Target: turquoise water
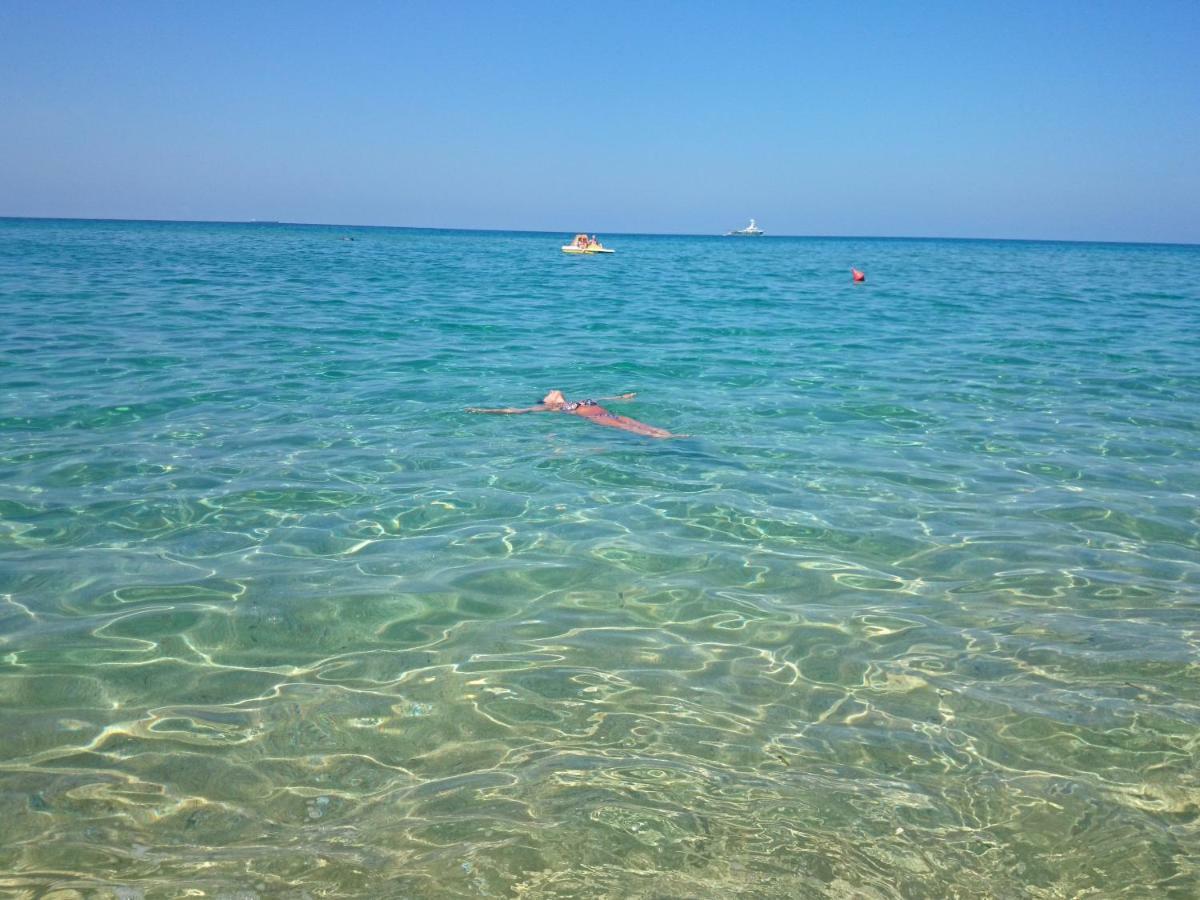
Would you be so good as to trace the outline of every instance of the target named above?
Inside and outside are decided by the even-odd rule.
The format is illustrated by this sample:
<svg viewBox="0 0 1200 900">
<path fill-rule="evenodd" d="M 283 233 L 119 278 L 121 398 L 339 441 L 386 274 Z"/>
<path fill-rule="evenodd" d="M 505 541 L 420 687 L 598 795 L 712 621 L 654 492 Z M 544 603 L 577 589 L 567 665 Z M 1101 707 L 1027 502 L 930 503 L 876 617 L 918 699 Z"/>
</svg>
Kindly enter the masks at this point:
<svg viewBox="0 0 1200 900">
<path fill-rule="evenodd" d="M 1200 247 L 954 241 L 603 236 L 614 257 L 567 257 L 557 249 L 570 235 L 273 226 L 0 220 L 0 888 L 16 896 L 209 897 L 1194 897 L 1200 888 Z M 471 416 L 462 407 L 531 404 L 552 387 L 575 397 L 639 392 L 620 412 L 691 437 L 655 442 L 561 415 Z"/>
</svg>

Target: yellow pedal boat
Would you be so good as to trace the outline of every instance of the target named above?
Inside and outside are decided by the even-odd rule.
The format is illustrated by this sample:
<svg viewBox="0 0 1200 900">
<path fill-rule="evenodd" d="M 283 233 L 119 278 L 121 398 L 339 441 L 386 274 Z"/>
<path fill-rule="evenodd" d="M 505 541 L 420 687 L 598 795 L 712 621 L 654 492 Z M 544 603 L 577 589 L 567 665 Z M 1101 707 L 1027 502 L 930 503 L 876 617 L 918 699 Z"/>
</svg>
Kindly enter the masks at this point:
<svg viewBox="0 0 1200 900">
<path fill-rule="evenodd" d="M 564 253 L 584 255 L 599 254 L 610 254 L 616 251 L 606 248 L 598 241 L 589 239 L 586 234 L 575 235 L 577 236 L 570 244 L 562 246 L 561 249 Z"/>
</svg>

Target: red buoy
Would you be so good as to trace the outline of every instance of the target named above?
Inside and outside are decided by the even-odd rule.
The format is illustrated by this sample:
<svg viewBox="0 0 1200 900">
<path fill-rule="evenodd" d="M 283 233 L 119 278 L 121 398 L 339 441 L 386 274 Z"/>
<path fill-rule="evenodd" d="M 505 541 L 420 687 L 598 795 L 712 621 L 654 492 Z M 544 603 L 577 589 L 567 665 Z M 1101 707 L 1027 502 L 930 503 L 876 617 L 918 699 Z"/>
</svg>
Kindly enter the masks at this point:
<svg viewBox="0 0 1200 900">
<path fill-rule="evenodd" d="M 852 278 L 855 283 L 863 283 L 866 279 L 865 273 L 852 267 Z"/>
</svg>

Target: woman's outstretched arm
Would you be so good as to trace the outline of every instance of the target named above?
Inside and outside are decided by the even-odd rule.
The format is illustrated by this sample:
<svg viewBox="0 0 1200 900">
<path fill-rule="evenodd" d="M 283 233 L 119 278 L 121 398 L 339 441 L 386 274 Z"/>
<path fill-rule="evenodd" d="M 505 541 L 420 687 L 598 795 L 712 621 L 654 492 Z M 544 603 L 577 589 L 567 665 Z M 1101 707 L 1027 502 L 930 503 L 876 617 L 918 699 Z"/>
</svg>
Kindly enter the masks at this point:
<svg viewBox="0 0 1200 900">
<path fill-rule="evenodd" d="M 524 408 L 487 408 L 469 407 L 464 410 L 470 413 L 499 414 L 519 414 L 535 412 L 547 411 L 547 407 L 540 405 Z"/>
<path fill-rule="evenodd" d="M 623 401 L 632 400 L 637 396 L 636 392 L 629 392 L 622 395 L 596 398 L 599 401 Z"/>
</svg>

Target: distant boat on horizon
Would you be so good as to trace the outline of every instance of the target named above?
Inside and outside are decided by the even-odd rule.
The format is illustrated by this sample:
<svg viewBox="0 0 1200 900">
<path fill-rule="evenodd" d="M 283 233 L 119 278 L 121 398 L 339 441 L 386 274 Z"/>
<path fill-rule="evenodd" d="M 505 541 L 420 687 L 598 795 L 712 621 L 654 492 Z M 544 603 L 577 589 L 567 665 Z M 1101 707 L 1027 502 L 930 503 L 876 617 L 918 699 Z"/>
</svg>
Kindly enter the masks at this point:
<svg viewBox="0 0 1200 900">
<path fill-rule="evenodd" d="M 743 229 L 727 232 L 725 236 L 761 236 L 766 233 L 757 227 L 755 219 L 751 218 L 748 226 Z"/>
<path fill-rule="evenodd" d="M 561 247 L 562 252 L 570 254 L 611 254 L 616 251 L 604 247 L 594 236 L 590 238 L 587 234 L 581 233 L 576 235 L 572 242 Z"/>
</svg>

